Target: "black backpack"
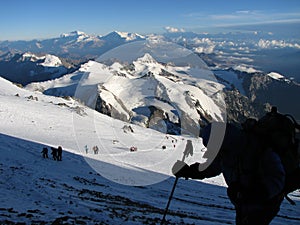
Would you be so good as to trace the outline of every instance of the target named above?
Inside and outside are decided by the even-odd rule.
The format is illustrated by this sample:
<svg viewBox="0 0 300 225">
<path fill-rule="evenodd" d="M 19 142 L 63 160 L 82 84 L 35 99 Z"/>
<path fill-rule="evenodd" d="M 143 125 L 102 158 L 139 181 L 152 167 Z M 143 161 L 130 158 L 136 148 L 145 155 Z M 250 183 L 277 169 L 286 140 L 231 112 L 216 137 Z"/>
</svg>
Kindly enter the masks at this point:
<svg viewBox="0 0 300 225">
<path fill-rule="evenodd" d="M 278 154 L 280 158 L 286 173 L 286 180 L 285 184 L 284 193 L 286 197 L 290 202 L 294 204 L 288 197 L 287 194 L 296 190 L 300 188 L 300 170 L 299 165 L 300 161 L 300 157 L 299 140 L 296 136 L 296 130 L 300 131 L 300 125 L 296 121 L 291 115 L 284 115 L 277 112 L 277 108 L 273 107 L 271 111 L 266 114 L 265 116 L 258 120 L 252 119 L 247 119 L 241 126 L 246 130 L 250 130 L 258 136 L 262 141 L 264 148 L 270 148 Z"/>
<path fill-rule="evenodd" d="M 296 138 L 296 130 L 300 129 L 300 125 L 296 121 L 291 115 L 284 115 L 279 113 L 273 109 L 273 110 L 260 119 L 258 121 L 255 127 L 255 133 L 261 137 L 265 146 L 273 149 L 280 157 L 284 167 L 287 174 L 293 171 L 299 167 L 299 139 Z"/>
</svg>

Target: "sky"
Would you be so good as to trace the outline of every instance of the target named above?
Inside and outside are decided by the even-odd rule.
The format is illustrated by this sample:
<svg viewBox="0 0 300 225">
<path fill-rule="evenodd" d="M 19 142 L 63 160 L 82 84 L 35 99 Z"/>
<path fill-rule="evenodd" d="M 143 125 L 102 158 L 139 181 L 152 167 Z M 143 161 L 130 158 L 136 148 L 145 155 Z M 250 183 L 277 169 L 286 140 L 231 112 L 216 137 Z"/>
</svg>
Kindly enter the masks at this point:
<svg viewBox="0 0 300 225">
<path fill-rule="evenodd" d="M 105 1 L 101 0 L 45 0 L 41 1 L 29 0 L 2 0 L 0 11 L 0 40 L 27 40 L 37 38 L 45 38 L 56 37 L 63 33 L 67 33 L 75 30 L 79 30 L 94 35 L 104 35 L 115 30 L 119 31 L 134 32 L 142 34 L 183 31 L 209 31 L 219 27 L 238 25 L 295 21 L 300 22 L 300 0 L 226 0 L 203 1 L 201 0 L 153 0 L 149 1 L 139 0 L 120 0 L 116 1 L 108 0 Z"/>
</svg>

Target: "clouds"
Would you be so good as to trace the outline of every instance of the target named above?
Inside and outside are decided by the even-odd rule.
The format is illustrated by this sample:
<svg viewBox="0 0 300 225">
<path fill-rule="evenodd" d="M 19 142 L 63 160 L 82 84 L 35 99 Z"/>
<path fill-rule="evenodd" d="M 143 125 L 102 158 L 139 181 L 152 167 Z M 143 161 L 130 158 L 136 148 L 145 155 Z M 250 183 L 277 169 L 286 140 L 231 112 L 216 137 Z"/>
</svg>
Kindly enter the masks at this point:
<svg viewBox="0 0 300 225">
<path fill-rule="evenodd" d="M 194 45 L 198 46 L 193 48 L 194 52 L 199 53 L 204 53 L 208 54 L 213 53 L 216 46 L 216 45 L 211 39 L 207 38 L 194 38 L 192 41 Z"/>
<path fill-rule="evenodd" d="M 203 26 L 206 25 L 207 27 L 212 26 L 223 27 L 241 25 L 260 24 L 264 23 L 287 22 L 291 22 L 300 21 L 300 13 L 296 11 L 297 12 L 288 11 L 284 12 L 279 9 L 275 10 L 269 9 L 261 10 L 251 9 L 253 10 L 247 9 L 243 9 L 245 10 L 227 11 L 215 13 L 213 12 L 197 12 L 186 14 L 185 17 L 193 21 L 197 21 L 199 26 Z"/>
<path fill-rule="evenodd" d="M 286 47 L 300 49 L 300 45 L 297 43 L 290 43 L 283 40 L 268 40 L 260 39 L 257 45 L 259 47 L 263 49 L 286 48 Z"/>
<path fill-rule="evenodd" d="M 209 18 L 215 21 L 221 21 L 225 22 L 227 20 L 255 20 L 259 19 L 265 15 L 263 12 L 256 10 L 245 10 L 241 11 L 236 11 L 231 13 L 225 14 L 213 14 L 209 16 Z"/>
<path fill-rule="evenodd" d="M 185 32 L 185 30 L 181 28 L 178 28 L 167 26 L 164 28 L 168 33 L 172 33 Z"/>
</svg>

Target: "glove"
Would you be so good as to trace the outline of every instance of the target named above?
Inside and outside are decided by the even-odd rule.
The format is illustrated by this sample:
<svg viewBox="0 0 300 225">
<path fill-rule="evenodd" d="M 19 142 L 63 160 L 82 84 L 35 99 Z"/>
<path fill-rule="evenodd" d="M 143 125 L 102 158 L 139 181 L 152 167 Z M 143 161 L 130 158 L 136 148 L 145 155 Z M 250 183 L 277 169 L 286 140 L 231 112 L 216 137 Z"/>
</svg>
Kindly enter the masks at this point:
<svg viewBox="0 0 300 225">
<path fill-rule="evenodd" d="M 200 163 L 195 163 L 190 165 L 190 170 L 195 173 L 198 172 L 199 172 L 199 167 Z"/>
<path fill-rule="evenodd" d="M 195 179 L 201 179 L 201 180 L 205 178 L 205 176 L 204 172 L 199 171 L 199 167 L 200 163 L 193 163 L 195 164 L 191 164 L 189 168 L 190 176 L 190 178 Z"/>
<path fill-rule="evenodd" d="M 177 160 L 177 162 L 173 165 L 172 170 L 173 175 L 174 175 L 179 178 L 180 177 L 185 177 L 187 179 L 189 176 L 190 171 L 190 167 L 185 163 L 183 161 Z"/>
</svg>

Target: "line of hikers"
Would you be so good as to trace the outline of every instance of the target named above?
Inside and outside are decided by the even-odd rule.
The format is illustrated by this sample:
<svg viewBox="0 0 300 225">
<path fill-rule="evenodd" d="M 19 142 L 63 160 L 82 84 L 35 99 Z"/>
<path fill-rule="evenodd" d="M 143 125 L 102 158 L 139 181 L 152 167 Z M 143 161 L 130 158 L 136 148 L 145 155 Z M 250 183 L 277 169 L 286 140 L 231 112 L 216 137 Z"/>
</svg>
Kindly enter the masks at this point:
<svg viewBox="0 0 300 225">
<path fill-rule="evenodd" d="M 51 147 L 50 147 L 52 151 L 51 153 L 53 160 L 60 161 L 62 161 L 62 147 L 60 146 L 57 147 L 59 148 Z M 48 149 L 47 147 L 43 147 L 42 151 L 41 151 L 43 159 L 44 158 L 49 158 L 48 155 Z M 94 154 L 98 154 L 99 153 L 99 149 L 97 145 L 95 145 L 95 147 L 94 145 L 92 149 L 94 153 Z M 89 150 L 87 145 L 84 146 L 86 154 L 88 154 L 88 150 Z"/>
<path fill-rule="evenodd" d="M 62 161 L 62 147 L 60 146 L 57 147 L 59 148 L 50 147 L 52 151 L 51 154 L 53 158 L 53 160 L 60 161 Z M 41 153 L 42 153 L 43 158 L 48 158 L 48 148 L 46 147 L 44 147 Z"/>
</svg>

